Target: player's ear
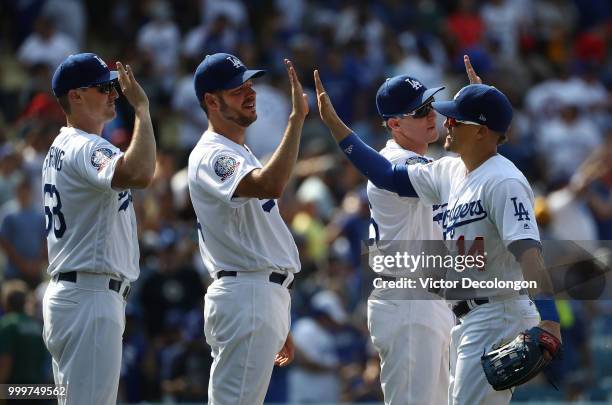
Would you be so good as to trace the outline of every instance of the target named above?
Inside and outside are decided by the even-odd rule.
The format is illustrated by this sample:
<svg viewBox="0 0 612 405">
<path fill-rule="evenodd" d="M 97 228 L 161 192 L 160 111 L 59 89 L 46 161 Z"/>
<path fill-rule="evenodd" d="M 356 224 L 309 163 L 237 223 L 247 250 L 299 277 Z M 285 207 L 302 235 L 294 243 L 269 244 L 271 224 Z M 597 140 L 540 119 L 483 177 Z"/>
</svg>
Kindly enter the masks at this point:
<svg viewBox="0 0 612 405">
<path fill-rule="evenodd" d="M 79 93 L 78 89 L 72 89 L 68 91 L 67 96 L 68 101 L 74 103 L 80 103 L 82 99 L 80 92 Z"/>
<path fill-rule="evenodd" d="M 478 139 L 482 139 L 487 137 L 491 135 L 492 133 L 486 126 L 482 125 L 478 128 L 477 135 Z"/>
<path fill-rule="evenodd" d="M 387 120 L 387 125 L 389 129 L 394 129 L 399 128 L 399 119 L 397 118 L 392 117 Z"/>
<path fill-rule="evenodd" d="M 219 103 L 215 94 L 209 93 L 205 93 L 204 95 L 204 99 L 203 101 L 206 106 L 208 110 L 214 109 L 218 109 L 219 107 Z"/>
</svg>

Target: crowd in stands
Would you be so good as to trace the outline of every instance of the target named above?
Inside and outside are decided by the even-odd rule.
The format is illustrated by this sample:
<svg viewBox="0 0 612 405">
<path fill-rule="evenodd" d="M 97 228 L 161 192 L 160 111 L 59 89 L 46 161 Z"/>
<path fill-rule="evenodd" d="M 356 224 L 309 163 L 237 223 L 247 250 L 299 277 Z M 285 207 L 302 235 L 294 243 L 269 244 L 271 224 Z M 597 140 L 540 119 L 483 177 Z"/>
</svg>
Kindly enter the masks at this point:
<svg viewBox="0 0 612 405">
<path fill-rule="evenodd" d="M 291 106 L 283 57 L 291 58 L 309 97 L 310 113 L 304 125 L 298 163 L 290 185 L 278 204 L 299 248 L 302 267 L 292 294 L 292 329 L 297 347 L 296 360 L 286 369 L 275 369 L 266 402 L 381 402 L 377 355 L 370 344 L 364 308 L 373 275 L 364 258 L 364 241 L 368 241 L 369 211 L 364 179 L 342 155 L 318 115 L 312 72 L 316 67 L 339 114 L 369 145 L 380 150 L 389 137 L 375 108 L 375 91 L 387 77 L 408 73 L 430 87 L 444 85 L 447 89 L 435 97 L 448 100 L 467 82 L 462 55 L 468 54 L 481 79 L 506 93 L 515 107 L 513 124 L 500 153 L 512 160 L 527 176 L 537 196 L 536 209 L 543 239 L 562 241 L 595 241 L 600 253 L 599 266 L 611 265 L 612 203 L 612 4 L 607 0 L 117 0 L 98 2 L 75 0 L 0 0 L 0 278 L 2 285 L 0 313 L 0 383 L 38 383 L 52 380 L 50 359 L 42 343 L 40 303 L 48 280 L 41 171 L 48 148 L 66 120 L 50 89 L 51 75 L 65 57 L 78 52 L 96 52 L 111 66 L 116 60 L 130 65 L 149 97 L 158 148 L 157 167 L 151 187 L 133 192 L 139 231 L 141 274 L 128 300 L 119 398 L 121 402 L 202 402 L 207 396 L 208 373 L 212 360 L 203 335 L 203 296 L 211 279 L 199 256 L 195 215 L 189 199 L 186 168 L 188 155 L 208 124 L 193 90 L 193 72 L 205 55 L 223 51 L 237 55 L 249 67 L 267 69 L 267 74 L 256 81 L 258 120 L 247 130 L 247 144 L 262 161 L 274 151 L 284 131 Z M 602 294 L 591 299 L 559 300 L 566 355 L 558 361 L 553 378 L 560 387 L 559 398 L 611 399 L 612 391 L 612 307 Z M 117 117 L 105 127 L 103 136 L 122 149 L 129 145 L 134 115 L 125 99 L 117 100 Z M 440 143 L 430 146 L 428 155 L 435 158 L 445 155 Z M 534 382 L 531 393 L 549 384 L 544 380 Z"/>
</svg>

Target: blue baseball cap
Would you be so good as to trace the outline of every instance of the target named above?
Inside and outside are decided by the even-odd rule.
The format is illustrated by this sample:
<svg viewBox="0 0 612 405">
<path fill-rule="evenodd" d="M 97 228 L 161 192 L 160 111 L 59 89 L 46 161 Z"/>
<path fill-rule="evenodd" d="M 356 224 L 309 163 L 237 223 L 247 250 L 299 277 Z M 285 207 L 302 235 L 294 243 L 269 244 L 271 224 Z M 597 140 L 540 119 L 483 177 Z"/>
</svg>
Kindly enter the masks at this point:
<svg viewBox="0 0 612 405">
<path fill-rule="evenodd" d="M 388 79 L 379 87 L 376 97 L 376 103 L 377 109 L 382 118 L 386 119 L 414 111 L 424 104 L 438 92 L 445 88 L 439 87 L 428 89 L 418 80 L 407 75 L 399 75 Z"/>
<path fill-rule="evenodd" d="M 220 90 L 225 90 L 238 87 L 251 78 L 259 77 L 265 74 L 266 70 L 248 70 L 244 64 L 236 56 L 226 53 L 217 53 L 212 55 L 207 55 L 197 68 L 194 77 L 194 86 L 196 95 L 199 101 L 205 93 Z"/>
<path fill-rule="evenodd" d="M 57 97 L 67 94 L 69 90 L 84 87 L 89 87 L 94 85 L 116 80 L 118 76 L 118 72 L 109 70 L 108 66 L 98 55 L 91 53 L 81 53 L 68 56 L 56 69 L 52 78 L 52 87 L 54 95 Z"/>
<path fill-rule="evenodd" d="M 452 101 L 441 101 L 432 103 L 432 107 L 439 113 L 444 116 L 454 118 L 458 120 L 474 122 L 485 126 L 494 131 L 501 133 L 505 133 L 509 127 L 512 120 L 513 110 L 511 103 L 503 93 L 494 87 L 482 84 L 472 84 L 461 88 Z"/>
</svg>

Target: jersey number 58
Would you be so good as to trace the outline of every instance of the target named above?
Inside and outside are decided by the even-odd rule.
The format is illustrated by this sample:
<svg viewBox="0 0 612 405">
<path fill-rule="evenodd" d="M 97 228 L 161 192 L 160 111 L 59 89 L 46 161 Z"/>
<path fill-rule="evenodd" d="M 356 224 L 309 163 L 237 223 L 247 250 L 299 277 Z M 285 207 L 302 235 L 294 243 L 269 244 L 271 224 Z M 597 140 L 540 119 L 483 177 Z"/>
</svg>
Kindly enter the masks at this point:
<svg viewBox="0 0 612 405">
<path fill-rule="evenodd" d="M 64 216 L 61 210 L 62 206 L 59 192 L 53 184 L 45 184 L 43 189 L 44 207 L 46 218 L 46 236 L 50 233 L 51 229 L 53 229 L 55 237 L 59 239 L 63 236 L 66 230 L 66 225 Z"/>
</svg>

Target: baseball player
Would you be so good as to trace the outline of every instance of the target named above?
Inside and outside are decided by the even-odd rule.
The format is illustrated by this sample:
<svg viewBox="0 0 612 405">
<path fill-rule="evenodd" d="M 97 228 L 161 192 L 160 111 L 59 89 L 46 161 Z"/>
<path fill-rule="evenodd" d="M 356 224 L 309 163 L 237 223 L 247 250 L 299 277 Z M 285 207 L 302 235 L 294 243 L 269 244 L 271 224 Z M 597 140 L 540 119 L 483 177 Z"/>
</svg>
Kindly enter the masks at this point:
<svg viewBox="0 0 612 405">
<path fill-rule="evenodd" d="M 119 381 L 122 347 L 122 337 L 125 325 L 125 303 L 131 284 L 139 275 L 139 251 L 135 216 L 130 188 L 144 188 L 150 183 L 155 168 L 156 150 L 147 96 L 134 77 L 130 67 L 117 62 L 117 71 L 111 71 L 100 57 L 91 53 L 70 55 L 56 70 L 52 79 L 52 88 L 66 116 L 67 124 L 60 131 L 45 158 L 42 175 L 49 263 L 48 272 L 52 277 L 43 299 L 44 341 L 52 357 L 55 383 L 67 385 L 67 397 L 59 400 L 60 404 L 115 404 Z M 135 111 L 134 134 L 125 154 L 100 136 L 105 123 L 115 117 L 115 102 L 119 95 L 114 85 L 117 79 L 125 96 Z"/>
<path fill-rule="evenodd" d="M 486 266 L 476 271 L 479 280 L 523 280 L 523 273 L 529 273 L 531 281 L 538 276 L 542 293 L 550 293 L 551 289 L 542 275 L 544 271 L 538 230 L 533 213 L 533 194 L 527 180 L 511 162 L 497 153 L 497 147 L 509 127 L 512 117 L 512 108 L 507 98 L 496 88 L 481 84 L 472 84 L 461 89 L 451 101 L 431 103 L 434 109 L 447 117 L 444 124 L 447 129 L 445 148 L 456 153 L 460 157 L 447 157 L 425 165 L 394 165 L 366 145 L 338 118 L 315 70 L 315 77 L 320 115 L 351 162 L 376 185 L 404 196 L 418 197 L 427 204 L 442 204 L 446 209 L 442 218 L 444 239 L 454 242 L 459 255 L 471 254 L 479 251 L 486 252 Z M 455 302 L 453 311 L 461 323 L 453 328 L 451 338 L 451 373 L 449 391 L 449 404 L 508 404 L 511 397 L 511 390 L 496 391 L 489 385 L 480 363 L 481 356 L 493 346 L 514 338 L 519 332 L 537 325 L 560 340 L 559 319 L 553 301 L 541 296 L 536 297 L 537 312 L 524 291 L 489 288 L 472 290 L 474 295 Z"/>
<path fill-rule="evenodd" d="M 244 143 L 246 128 L 256 120 L 256 98 L 252 79 L 264 74 L 264 70 L 248 70 L 237 57 L 223 52 L 206 56 L 194 74 L 195 92 L 209 120 L 209 126 L 191 153 L 188 166 L 188 180 L 190 195 L 198 220 L 200 250 L 204 262 L 214 280 L 204 297 L 205 339 L 211 347 L 213 359 L 208 390 L 208 403 L 216 405 L 254 405 L 263 403 L 274 364 L 283 366 L 292 361 L 294 349 L 289 329 L 290 323 L 290 288 L 295 274 L 300 270 L 298 251 L 290 232 L 280 216 L 276 199 L 280 197 L 295 165 L 303 122 L 308 112 L 307 100 L 291 62 L 285 60 L 292 91 L 292 110 L 283 138 L 270 160 L 263 166 Z"/>
<path fill-rule="evenodd" d="M 423 291 L 398 296 L 397 291 L 387 288 L 376 288 L 368 299 L 368 324 L 373 344 L 381 357 L 381 383 L 384 395 L 385 404 L 420 404 L 425 405 L 446 403 L 449 383 L 449 346 L 451 329 L 454 325 L 454 317 L 445 301 L 431 292 Z M 444 87 L 428 89 L 417 79 L 402 74 L 386 80 L 379 88 L 376 97 L 377 109 L 392 137 L 379 154 L 397 164 L 419 165 L 431 162 L 425 155 L 429 143 L 435 142 L 438 137 L 435 120 L 436 116 L 431 106 L 434 95 Z M 368 182 L 367 189 L 371 210 L 370 240 L 376 241 L 377 249 L 370 250 L 370 261 L 378 254 L 392 254 L 402 248 L 418 255 L 421 251 L 421 241 L 440 240 L 442 236 L 439 226 L 433 222 L 434 213 L 431 205 L 424 204 L 417 198 L 400 196 L 396 193 L 376 187 L 372 182 Z M 387 278 L 397 278 L 407 275 L 403 272 L 385 270 L 381 275 Z"/>
</svg>

